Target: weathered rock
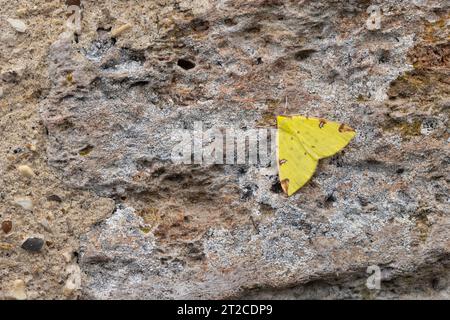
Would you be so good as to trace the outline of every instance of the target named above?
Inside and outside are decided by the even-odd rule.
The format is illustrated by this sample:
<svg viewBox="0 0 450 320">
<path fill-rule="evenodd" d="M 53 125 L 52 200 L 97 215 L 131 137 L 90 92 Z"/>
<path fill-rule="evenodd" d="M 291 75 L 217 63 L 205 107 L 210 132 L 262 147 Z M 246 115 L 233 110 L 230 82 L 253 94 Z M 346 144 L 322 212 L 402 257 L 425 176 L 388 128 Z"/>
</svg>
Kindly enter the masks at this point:
<svg viewBox="0 0 450 320">
<path fill-rule="evenodd" d="M 26 280 L 28 298 L 140 298 L 365 298 L 449 298 L 449 269 L 448 143 L 449 87 L 448 4 L 440 0 L 422 1 L 391 0 L 380 2 L 382 17 L 379 26 L 369 21 L 369 1 L 316 0 L 298 1 L 144 1 L 137 4 L 114 0 L 106 2 L 82 1 L 82 29 L 75 34 L 70 29 L 57 39 L 64 22 L 66 5 L 78 5 L 78 1 L 30 1 L 25 10 L 6 2 L 4 16 L 18 16 L 34 29 L 21 36 L 4 21 L 5 30 L 0 35 L 1 85 L 6 94 L 0 101 L 0 186 L 0 215 L 14 216 L 14 233 L 0 235 L 0 279 L 6 283 L 18 278 Z M 307 114 L 343 122 L 357 129 L 358 137 L 341 153 L 320 163 L 313 180 L 292 198 L 284 197 L 275 168 L 265 164 L 215 165 L 182 165 L 171 162 L 176 129 L 193 129 L 197 121 L 203 121 L 203 128 L 275 129 L 275 115 L 287 113 Z M 39 233 L 46 218 L 52 227 L 52 244 L 46 245 L 45 255 L 33 255 L 17 250 L 17 235 Z M 367 289 L 367 267 L 375 265 L 381 267 L 381 290 Z M 11 205 L 20 194 L 32 197 L 36 209 L 30 215 Z M 38 175 L 33 179 L 17 179 L 17 165 L 30 162 Z M 79 264 L 84 282 L 78 282 L 78 268 L 65 266 Z M 132 28 L 119 29 L 125 22 L 132 22 Z M 62 202 L 46 198 L 56 194 Z M 38 103 L 42 122 L 37 116 Z"/>
<path fill-rule="evenodd" d="M 440 28 L 432 42 L 423 41 L 424 25 L 445 19 L 446 5 L 436 2 L 431 5 L 394 1 L 383 3 L 381 27 L 367 29 L 367 2 L 312 1 L 285 3 L 236 1 L 225 4 L 202 7 L 172 8 L 159 17 L 158 34 L 138 49 L 123 47 L 101 31 L 96 42 L 78 51 L 69 38 L 62 37 L 50 48 L 50 76 L 53 81 L 52 91 L 42 105 L 42 116 L 49 133 L 48 160 L 72 187 L 93 189 L 100 194 L 129 200 L 129 207 L 119 208 L 112 217 L 92 230 L 83 242 L 82 269 L 89 276 L 84 290 L 86 295 L 98 298 L 222 298 L 243 295 L 252 288 L 282 288 L 302 284 L 338 273 L 359 273 L 372 263 L 392 270 L 392 277 L 401 277 L 426 264 L 449 259 L 447 187 L 445 178 L 448 167 L 447 138 L 448 110 L 448 53 L 445 42 L 447 32 Z M 286 198 L 280 191 L 275 168 L 262 165 L 179 165 L 171 162 L 175 129 L 193 129 L 195 121 L 202 121 L 205 128 L 274 128 L 274 116 L 281 113 L 300 113 L 344 122 L 357 129 L 358 135 L 345 152 L 321 162 L 313 181 L 293 197 Z M 423 46 L 442 47 L 430 58 Z M 125 297 L 122 288 L 130 288 Z"/>
<path fill-rule="evenodd" d="M 25 68 L 24 66 L 20 66 L 5 71 L 0 74 L 0 78 L 3 82 L 8 83 L 18 83 L 21 79 L 25 70 Z"/>
<path fill-rule="evenodd" d="M 25 300 L 27 299 L 26 286 L 25 282 L 23 280 L 19 279 L 14 281 L 10 284 L 10 285 L 8 293 L 6 294 L 6 298 L 8 299 L 21 300 Z"/>
<path fill-rule="evenodd" d="M 29 211 L 33 210 L 33 203 L 32 199 L 31 199 L 27 197 L 19 198 L 14 199 L 14 203 L 19 206 L 26 210 L 30 210 Z"/>
<path fill-rule="evenodd" d="M 64 295 L 66 296 L 70 296 L 74 295 L 77 291 L 81 289 L 81 272 L 80 267 L 76 264 L 72 264 L 68 266 L 67 265 L 66 272 L 68 276 L 68 277 L 64 286 L 63 291 Z"/>
</svg>

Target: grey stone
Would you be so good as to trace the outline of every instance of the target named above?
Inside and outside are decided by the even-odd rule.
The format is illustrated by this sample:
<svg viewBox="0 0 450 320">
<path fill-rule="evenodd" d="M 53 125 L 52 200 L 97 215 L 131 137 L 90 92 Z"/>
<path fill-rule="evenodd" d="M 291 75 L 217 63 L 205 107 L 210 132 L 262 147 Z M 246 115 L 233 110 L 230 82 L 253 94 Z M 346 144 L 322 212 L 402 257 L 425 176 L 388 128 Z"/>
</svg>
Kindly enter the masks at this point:
<svg viewBox="0 0 450 320">
<path fill-rule="evenodd" d="M 43 247 L 45 242 L 44 239 L 36 237 L 31 237 L 29 238 L 28 238 L 22 243 L 21 248 L 28 251 L 36 253 L 41 251 Z"/>
<path fill-rule="evenodd" d="M 383 2 L 381 29 L 366 30 L 367 1 L 313 1 L 280 3 L 275 1 L 236 1 L 203 7 L 187 4 L 166 8 L 168 13 L 162 13 L 151 39 L 132 48 L 121 45 L 99 30 L 96 41 L 79 48 L 66 33 L 49 49 L 49 76 L 52 82 L 51 92 L 41 103 L 41 115 L 48 132 L 48 160 L 69 187 L 95 191 L 99 195 L 116 198 L 117 208 L 111 217 L 95 226 L 82 237 L 80 267 L 87 277 L 81 289 L 85 297 L 130 299 L 264 297 L 270 296 L 310 297 L 315 289 L 322 291 L 316 297 L 355 298 L 399 298 L 388 285 L 367 295 L 364 287 L 367 266 L 379 265 L 385 278 L 414 292 L 407 279 L 430 271 L 429 266 L 439 266 L 442 277 L 447 278 L 449 256 L 448 155 L 448 57 L 447 32 L 438 22 L 444 19 L 449 6 L 439 1 L 426 3 L 393 0 Z M 274 128 L 275 115 L 300 113 L 342 122 L 355 128 L 358 136 L 344 151 L 331 158 L 321 161 L 311 182 L 289 199 L 280 192 L 276 168 L 259 165 L 182 165 L 171 162 L 174 129 L 192 129 L 195 121 L 203 121 L 205 128 Z M 431 16 L 434 33 L 429 35 L 423 21 Z M 345 287 L 341 294 L 333 293 L 340 284 Z M 439 289 L 441 295 L 448 298 L 448 290 Z M 331 284 L 317 284 L 321 279 Z"/>
</svg>

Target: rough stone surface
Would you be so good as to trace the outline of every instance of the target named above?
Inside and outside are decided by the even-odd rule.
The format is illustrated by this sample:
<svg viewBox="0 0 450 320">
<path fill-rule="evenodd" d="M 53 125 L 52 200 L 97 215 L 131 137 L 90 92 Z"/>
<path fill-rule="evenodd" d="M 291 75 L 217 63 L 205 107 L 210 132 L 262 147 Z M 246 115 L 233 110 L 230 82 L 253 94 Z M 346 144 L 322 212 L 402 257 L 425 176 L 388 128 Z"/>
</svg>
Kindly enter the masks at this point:
<svg viewBox="0 0 450 320">
<path fill-rule="evenodd" d="M 131 4 L 126 1 L 82 1 L 82 29 L 77 35 L 64 31 L 65 7 L 60 1 L 30 1 L 19 7 L 2 0 L 1 51 L 0 149 L 0 220 L 13 221 L 14 231 L 0 236 L 0 277 L 7 284 L 19 278 L 26 280 L 27 298 L 151 298 L 351 298 L 355 299 L 398 298 L 449 298 L 449 127 L 449 6 L 443 1 L 406 1 L 394 0 L 379 2 L 383 13 L 380 30 L 366 29 L 368 1 L 158 1 Z M 174 129 L 193 129 L 195 121 L 202 121 L 205 128 L 274 128 L 277 113 L 301 113 L 346 123 L 357 130 L 357 136 L 343 152 L 321 162 L 312 181 L 291 198 L 284 197 L 274 168 L 261 165 L 183 165 L 171 163 Z M 46 254 L 38 256 L 19 250 L 24 234 L 42 233 L 46 240 Z M 382 268 L 381 290 L 370 290 L 365 285 L 368 265 Z M 26 34 L 4 28 L 11 17 L 21 18 L 28 27 Z M 35 173 L 32 179 L 18 174 L 17 167 L 28 164 Z M 28 209 L 14 204 L 17 198 L 29 199 L 34 206 Z M 0 285 L 0 298 L 8 296 L 9 287 Z"/>
<path fill-rule="evenodd" d="M 9 291 L 6 295 L 7 300 L 8 299 L 17 300 L 25 300 L 27 299 L 26 286 L 25 282 L 23 280 L 19 279 L 12 282 L 9 287 Z"/>
<path fill-rule="evenodd" d="M 21 33 L 25 32 L 27 30 L 27 26 L 26 25 L 23 21 L 16 19 L 7 19 L 8 23 L 17 31 Z"/>
</svg>

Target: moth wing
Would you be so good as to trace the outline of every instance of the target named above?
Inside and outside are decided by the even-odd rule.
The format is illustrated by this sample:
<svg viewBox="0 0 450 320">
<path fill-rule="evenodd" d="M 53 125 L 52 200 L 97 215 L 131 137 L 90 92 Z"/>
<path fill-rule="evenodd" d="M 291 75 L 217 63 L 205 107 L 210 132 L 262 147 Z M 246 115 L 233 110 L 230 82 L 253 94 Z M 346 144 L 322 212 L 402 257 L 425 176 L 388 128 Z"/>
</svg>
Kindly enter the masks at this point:
<svg viewBox="0 0 450 320">
<path fill-rule="evenodd" d="M 355 130 L 344 124 L 339 123 L 318 118 L 312 118 L 301 116 L 293 116 L 289 119 L 285 118 L 287 122 L 290 122 L 291 130 L 295 131 L 303 145 L 311 155 L 316 155 L 318 159 L 329 157 L 335 154 L 341 150 L 353 139 L 356 134 Z"/>
<path fill-rule="evenodd" d="M 277 160 L 280 182 L 285 193 L 290 196 L 307 183 L 313 175 L 316 169 L 318 161 L 311 155 L 303 145 L 292 125 L 292 121 L 284 121 L 284 117 L 279 116 L 277 119 L 278 128 L 277 133 Z"/>
</svg>

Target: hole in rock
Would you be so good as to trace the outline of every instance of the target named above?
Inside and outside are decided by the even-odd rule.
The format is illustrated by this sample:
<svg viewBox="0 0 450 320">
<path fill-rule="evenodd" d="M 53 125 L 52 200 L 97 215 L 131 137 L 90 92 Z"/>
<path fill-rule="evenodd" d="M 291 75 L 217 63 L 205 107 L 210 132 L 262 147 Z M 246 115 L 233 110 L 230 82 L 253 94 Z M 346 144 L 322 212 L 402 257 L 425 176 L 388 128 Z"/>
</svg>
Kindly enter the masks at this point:
<svg viewBox="0 0 450 320">
<path fill-rule="evenodd" d="M 390 58 L 390 54 L 388 50 L 382 49 L 382 51 L 381 49 L 379 53 L 379 57 L 378 59 L 380 63 L 386 63 L 388 62 Z"/>
<path fill-rule="evenodd" d="M 81 4 L 81 0 L 66 0 L 65 2 L 67 6 L 69 6 L 74 5 L 79 7 Z"/>
<path fill-rule="evenodd" d="M 325 200 L 326 203 L 331 203 L 336 201 L 337 200 L 333 193 L 332 193 L 328 195 Z"/>
<path fill-rule="evenodd" d="M 195 67 L 195 63 L 191 62 L 191 61 L 184 59 L 179 59 L 177 63 L 177 65 L 186 70 L 187 70 L 191 69 Z"/>
<path fill-rule="evenodd" d="M 298 61 L 304 60 L 305 59 L 311 56 L 312 54 L 316 52 L 316 50 L 312 49 L 305 49 L 303 50 L 297 51 L 294 56 L 294 58 Z"/>
<path fill-rule="evenodd" d="M 94 148 L 93 146 L 89 145 L 85 147 L 79 151 L 79 155 L 84 156 L 88 155 Z"/>
<path fill-rule="evenodd" d="M 278 178 L 276 182 L 272 184 L 271 189 L 271 190 L 273 193 L 277 193 L 278 194 L 283 192 L 280 181 L 279 182 Z"/>
<path fill-rule="evenodd" d="M 237 22 L 232 18 L 225 18 L 224 20 L 224 24 L 227 26 L 233 26 L 237 24 Z"/>
<path fill-rule="evenodd" d="M 205 31 L 209 29 L 209 23 L 207 20 L 203 20 L 198 18 L 196 18 L 191 21 L 191 24 L 194 31 L 200 32 Z"/>
</svg>

